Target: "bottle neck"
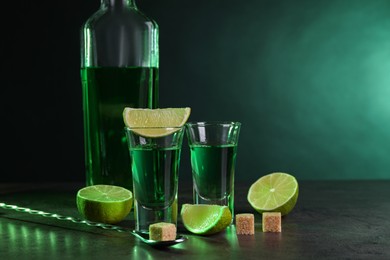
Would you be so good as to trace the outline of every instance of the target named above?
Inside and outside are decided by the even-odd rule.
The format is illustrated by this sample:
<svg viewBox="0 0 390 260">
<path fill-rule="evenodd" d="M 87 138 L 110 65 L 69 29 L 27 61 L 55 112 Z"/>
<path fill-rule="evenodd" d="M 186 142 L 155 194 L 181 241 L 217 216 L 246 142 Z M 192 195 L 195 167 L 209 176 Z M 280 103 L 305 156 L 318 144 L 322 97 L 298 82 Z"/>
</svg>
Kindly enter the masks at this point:
<svg viewBox="0 0 390 260">
<path fill-rule="evenodd" d="M 108 8 L 137 8 L 135 2 L 135 0 L 101 0 L 101 7 Z"/>
</svg>

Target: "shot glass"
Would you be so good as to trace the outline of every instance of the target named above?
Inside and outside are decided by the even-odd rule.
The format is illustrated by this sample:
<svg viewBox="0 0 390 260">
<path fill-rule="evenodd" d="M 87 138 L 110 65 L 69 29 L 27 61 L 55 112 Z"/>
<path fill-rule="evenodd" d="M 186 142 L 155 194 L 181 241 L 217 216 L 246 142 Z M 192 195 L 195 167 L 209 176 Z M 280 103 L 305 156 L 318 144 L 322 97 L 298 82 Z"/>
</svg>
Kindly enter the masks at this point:
<svg viewBox="0 0 390 260">
<path fill-rule="evenodd" d="M 185 131 L 185 127 L 155 128 L 126 128 L 125 129 L 132 164 L 133 182 L 134 211 L 135 217 L 135 230 L 146 233 L 149 233 L 149 225 L 158 222 L 167 222 L 177 225 L 177 220 L 178 208 L 177 204 L 178 190 L 178 182 L 180 159 L 183 136 Z M 154 137 L 164 132 L 164 136 Z"/>
<path fill-rule="evenodd" d="M 211 204 L 228 206 L 234 217 L 234 185 L 235 167 L 237 151 L 237 147 L 241 123 L 237 122 L 190 122 L 185 125 L 190 149 L 193 184 L 193 200 L 195 204 Z"/>
</svg>

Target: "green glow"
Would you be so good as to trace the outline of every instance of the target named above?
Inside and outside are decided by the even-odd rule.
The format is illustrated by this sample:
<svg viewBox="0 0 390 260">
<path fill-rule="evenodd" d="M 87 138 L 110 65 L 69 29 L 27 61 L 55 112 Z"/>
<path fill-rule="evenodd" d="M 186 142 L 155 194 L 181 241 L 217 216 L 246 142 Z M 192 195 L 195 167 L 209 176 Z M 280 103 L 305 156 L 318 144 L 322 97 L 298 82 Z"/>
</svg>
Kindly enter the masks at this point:
<svg viewBox="0 0 390 260">
<path fill-rule="evenodd" d="M 226 230 L 226 234 L 227 240 L 229 244 L 230 248 L 232 248 L 232 251 L 235 251 L 236 248 L 238 251 L 239 246 L 239 243 L 238 238 L 236 233 L 236 229 L 235 225 L 230 225 Z"/>
<path fill-rule="evenodd" d="M 271 116 L 265 115 L 269 131 L 274 130 L 265 148 L 275 165 L 267 163 L 271 167 L 285 168 L 308 178 L 373 178 L 372 173 L 381 178 L 388 177 L 389 155 L 388 145 L 390 141 L 388 130 L 390 126 L 390 102 L 388 102 L 390 81 L 389 77 L 390 65 L 390 37 L 387 29 L 378 25 L 377 19 L 388 14 L 380 12 L 367 12 L 362 6 L 348 5 L 348 10 L 341 2 L 338 6 L 330 5 L 320 12 L 319 17 L 312 17 L 310 13 L 296 8 L 304 18 L 311 18 L 310 23 L 300 23 L 300 30 L 286 24 L 296 24 L 297 16 L 285 16 L 268 36 L 272 42 L 259 57 L 267 74 L 269 87 L 272 89 L 263 105 L 257 107 L 257 112 L 261 115 L 265 112 Z M 317 176 L 319 169 L 331 169 L 321 176 Z M 258 89 L 253 89 L 252 96 L 259 97 Z"/>
<path fill-rule="evenodd" d="M 36 257 L 40 259 L 45 258 L 55 258 L 58 254 L 59 251 L 64 252 L 74 252 L 78 250 L 79 254 L 77 255 L 82 255 L 90 245 L 84 236 L 81 236 L 75 241 L 72 233 L 60 232 L 63 230 L 52 230 L 52 228 L 44 225 L 32 226 L 25 223 L 21 220 L 16 223 L 10 222 L 0 222 L 0 229 L 2 236 L 8 236 L 10 242 L 6 249 L 10 255 L 16 257 L 25 255 L 27 253 L 22 249 L 27 248 L 31 248 L 35 249 L 28 253 L 30 257 Z M 121 228 L 99 223 L 96 223 L 68 216 L 64 216 L 47 212 L 7 204 L 0 202 L 0 208 L 11 210 L 23 213 L 27 213 L 31 215 L 38 215 L 44 218 L 56 219 L 58 221 L 63 221 L 72 222 L 76 224 L 82 224 L 88 226 L 100 227 L 106 229 L 116 230 L 120 232 L 125 232 L 126 230 Z"/>
<path fill-rule="evenodd" d="M 148 249 L 140 246 L 135 245 L 132 250 L 132 257 L 138 259 L 152 260 L 153 258 L 153 257 L 150 253 Z"/>
<path fill-rule="evenodd" d="M 51 255 L 55 256 L 57 251 L 58 251 L 57 241 L 59 241 L 59 238 L 56 232 L 50 231 L 48 235 L 49 245 L 50 243 L 49 251 L 50 249 L 50 255 Z M 47 239 L 48 238 L 44 239 L 47 240 Z"/>
<path fill-rule="evenodd" d="M 12 254 L 17 250 L 15 241 L 17 238 L 17 233 L 15 230 L 15 226 L 11 223 L 5 223 L 2 221 L 1 223 L 0 221 L 0 226 L 4 226 L 4 230 L 6 231 L 5 234 L 8 234 L 10 242 L 6 250 L 8 249 L 10 254 Z M 3 235 L 5 233 L 0 233 Z"/>
</svg>

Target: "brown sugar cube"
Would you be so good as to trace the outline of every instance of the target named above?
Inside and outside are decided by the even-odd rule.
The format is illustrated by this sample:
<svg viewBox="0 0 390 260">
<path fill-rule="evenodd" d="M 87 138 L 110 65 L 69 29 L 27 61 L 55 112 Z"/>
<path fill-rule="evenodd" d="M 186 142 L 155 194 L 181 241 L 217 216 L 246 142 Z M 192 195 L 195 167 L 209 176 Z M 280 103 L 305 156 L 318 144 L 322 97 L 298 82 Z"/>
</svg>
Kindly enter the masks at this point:
<svg viewBox="0 0 390 260">
<path fill-rule="evenodd" d="M 254 215 L 249 213 L 244 213 L 242 214 L 236 214 L 236 233 L 239 235 L 254 235 L 255 230 L 254 225 Z"/>
<path fill-rule="evenodd" d="M 149 225 L 149 240 L 166 241 L 175 240 L 176 238 L 176 227 L 174 224 L 170 223 L 162 222 L 161 222 Z"/>
<path fill-rule="evenodd" d="M 263 212 L 262 217 L 262 228 L 263 232 L 280 232 L 282 231 L 281 222 L 281 213 L 279 212 Z"/>
</svg>

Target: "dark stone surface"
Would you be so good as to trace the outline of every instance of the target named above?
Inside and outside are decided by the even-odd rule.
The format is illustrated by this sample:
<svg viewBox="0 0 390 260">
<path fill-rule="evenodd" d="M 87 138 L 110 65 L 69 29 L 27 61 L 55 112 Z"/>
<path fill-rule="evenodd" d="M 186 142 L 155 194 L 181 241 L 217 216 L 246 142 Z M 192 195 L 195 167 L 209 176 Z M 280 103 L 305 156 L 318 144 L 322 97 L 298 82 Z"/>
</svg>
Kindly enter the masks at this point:
<svg viewBox="0 0 390 260">
<path fill-rule="evenodd" d="M 236 184 L 236 213 L 255 213 L 255 236 L 236 236 L 234 225 L 221 233 L 206 237 L 191 235 L 184 229 L 179 220 L 179 232 L 187 234 L 190 239 L 184 243 L 167 249 L 155 249 L 140 242 L 135 238 L 127 234 L 50 218 L 0 208 L 0 259 L 76 259 L 103 258 L 118 259 L 127 258 L 153 259 L 173 258 L 198 259 L 203 256 L 209 259 L 236 259 L 242 257 L 248 259 L 390 259 L 390 181 L 302 181 L 297 205 L 290 214 L 282 218 L 282 233 L 262 233 L 261 228 L 261 215 L 252 209 L 245 198 L 250 184 Z M 0 184 L 0 202 L 79 218 L 75 202 L 76 192 L 83 184 L 65 183 L 63 184 Z M 179 190 L 179 204 L 191 202 L 191 185 L 181 184 Z M 134 223 L 132 214 L 119 225 L 132 228 Z"/>
</svg>

